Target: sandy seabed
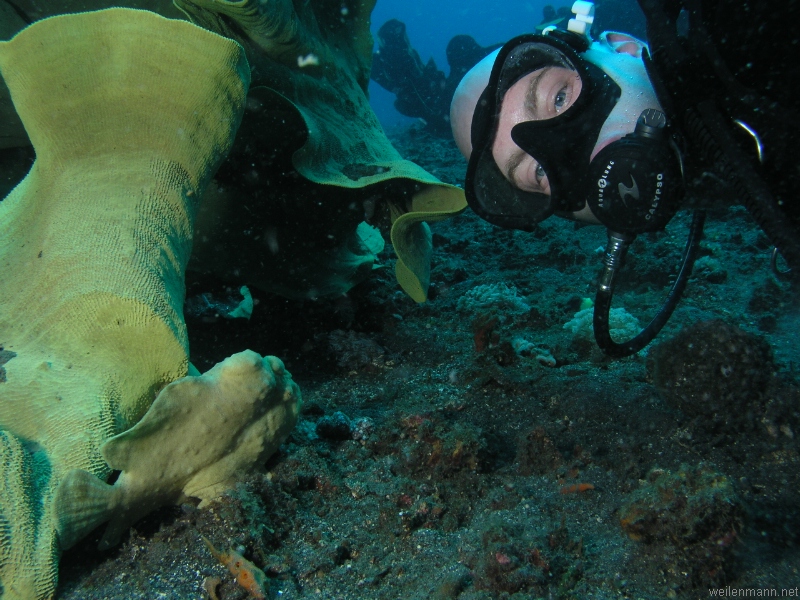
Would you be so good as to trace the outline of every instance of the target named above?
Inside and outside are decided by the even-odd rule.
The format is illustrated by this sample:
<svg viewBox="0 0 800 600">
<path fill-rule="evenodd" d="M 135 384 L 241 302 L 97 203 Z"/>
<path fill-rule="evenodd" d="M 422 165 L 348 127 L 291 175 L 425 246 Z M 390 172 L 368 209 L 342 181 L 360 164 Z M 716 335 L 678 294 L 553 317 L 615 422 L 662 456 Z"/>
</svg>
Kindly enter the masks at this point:
<svg viewBox="0 0 800 600">
<path fill-rule="evenodd" d="M 206 510 L 189 504 L 162 509 L 136 525 L 120 546 L 104 554 L 95 551 L 99 531 L 63 556 L 58 597 L 67 600 L 208 598 L 207 586 L 222 600 L 249 597 L 201 543 L 202 534 L 222 549 L 235 548 L 268 574 L 273 597 L 349 599 L 632 598 L 707 598 L 711 588 L 790 589 L 800 585 L 800 475 L 799 313 L 796 289 L 770 272 L 770 245 L 742 208 L 710 212 L 700 258 L 681 304 L 655 343 L 634 357 L 609 361 L 588 338 L 563 327 L 593 294 L 606 231 L 551 218 L 532 234 L 496 229 L 469 212 L 433 227 L 435 249 L 430 302 L 417 306 L 401 292 L 393 276 L 395 255 L 389 246 L 380 258 L 385 267 L 342 298 L 294 302 L 252 290 L 257 302 L 251 321 L 188 318 L 193 361 L 201 371 L 244 347 L 281 357 L 303 392 L 303 413 L 294 432 L 266 467 Z M 689 216 L 680 213 L 663 233 L 640 236 L 633 245 L 614 303 L 646 324 L 664 298 L 685 242 Z M 401 153 L 449 183 L 462 183 L 465 165 L 450 141 L 433 138 L 416 126 L 391 135 Z M 189 281 L 188 295 L 231 291 L 210 281 Z M 479 285 L 496 301 L 480 299 Z"/>
</svg>

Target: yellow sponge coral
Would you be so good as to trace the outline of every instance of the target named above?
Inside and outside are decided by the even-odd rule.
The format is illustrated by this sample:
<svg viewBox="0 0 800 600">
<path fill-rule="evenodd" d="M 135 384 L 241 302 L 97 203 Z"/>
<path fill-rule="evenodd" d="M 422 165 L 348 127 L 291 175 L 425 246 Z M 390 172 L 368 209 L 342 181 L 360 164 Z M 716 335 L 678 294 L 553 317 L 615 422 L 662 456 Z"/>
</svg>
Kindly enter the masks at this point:
<svg viewBox="0 0 800 600">
<path fill-rule="evenodd" d="M 51 596 L 55 588 L 59 549 L 54 511 L 55 491 L 65 474 L 76 467 L 103 478 L 110 470 L 99 451 L 104 441 L 137 423 L 162 387 L 187 373 L 188 342 L 182 315 L 184 272 L 191 246 L 194 215 L 200 195 L 229 148 L 240 120 L 249 80 L 249 67 L 240 45 L 184 21 L 169 20 L 149 12 L 126 9 L 58 16 L 37 22 L 0 45 L 0 70 L 37 154 L 31 172 L 0 205 L 0 348 L 5 349 L 5 381 L 0 384 L 0 430 L 3 434 L 0 468 L 3 491 L 0 512 L 0 582 L 5 600 Z M 27 518 L 12 518 L 11 508 Z"/>
</svg>

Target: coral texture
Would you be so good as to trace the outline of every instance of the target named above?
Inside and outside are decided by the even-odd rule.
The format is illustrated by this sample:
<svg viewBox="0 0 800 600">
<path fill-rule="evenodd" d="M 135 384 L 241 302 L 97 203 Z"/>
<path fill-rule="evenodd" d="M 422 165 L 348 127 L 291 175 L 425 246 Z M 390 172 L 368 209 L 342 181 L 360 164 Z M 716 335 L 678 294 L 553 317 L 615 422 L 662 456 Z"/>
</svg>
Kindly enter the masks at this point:
<svg viewBox="0 0 800 600">
<path fill-rule="evenodd" d="M 193 222 L 199 197 L 230 146 L 240 118 L 250 73 L 241 46 L 183 21 L 173 21 L 145 11 L 112 9 L 105 11 L 55 17 L 39 21 L 0 46 L 0 69 L 37 153 L 31 172 L 0 205 L 0 268 L 5 276 L 0 292 L 0 346 L 14 355 L 3 365 L 6 381 L 0 384 L 0 429 L 4 430 L 2 515 L 3 531 L 0 549 L 0 579 L 5 599 L 48 597 L 55 589 L 60 546 L 56 536 L 54 499 L 59 483 L 69 470 L 79 468 L 103 478 L 111 471 L 98 450 L 106 439 L 134 425 L 145 413 L 159 389 L 188 372 L 188 343 L 182 313 L 185 269 L 191 246 Z"/>
</svg>

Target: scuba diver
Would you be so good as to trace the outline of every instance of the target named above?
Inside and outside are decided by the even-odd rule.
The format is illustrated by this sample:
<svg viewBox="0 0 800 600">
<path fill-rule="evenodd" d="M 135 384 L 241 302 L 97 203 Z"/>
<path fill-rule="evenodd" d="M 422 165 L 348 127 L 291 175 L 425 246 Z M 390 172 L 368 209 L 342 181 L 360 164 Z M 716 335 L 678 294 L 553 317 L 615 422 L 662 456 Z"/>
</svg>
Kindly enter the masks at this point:
<svg viewBox="0 0 800 600">
<path fill-rule="evenodd" d="M 741 4 L 723 0 L 638 0 L 647 21 L 648 44 L 626 34 L 605 31 L 595 39 L 590 37 L 594 14 L 592 2 L 576 1 L 568 31 L 557 29 L 515 37 L 475 66 L 462 80 L 451 103 L 451 123 L 456 144 L 468 161 L 465 191 L 469 205 L 480 217 L 500 227 L 532 231 L 538 223 L 552 215 L 602 225 L 608 229 L 608 243 L 596 294 L 593 322 L 596 342 L 607 355 L 618 357 L 633 354 L 652 341 L 674 310 L 687 283 L 702 235 L 705 211 L 687 202 L 686 186 L 710 174 L 730 184 L 735 194 L 774 245 L 773 270 L 787 278 L 800 272 L 800 204 L 797 199 L 800 168 L 796 148 L 800 126 L 798 65 L 790 51 L 800 0 L 790 0 L 778 11 L 758 3 Z M 630 244 L 637 234 L 662 230 L 681 208 L 695 208 L 680 271 L 661 309 L 643 331 L 629 341 L 616 342 L 610 338 L 608 318 L 616 278 Z"/>
</svg>

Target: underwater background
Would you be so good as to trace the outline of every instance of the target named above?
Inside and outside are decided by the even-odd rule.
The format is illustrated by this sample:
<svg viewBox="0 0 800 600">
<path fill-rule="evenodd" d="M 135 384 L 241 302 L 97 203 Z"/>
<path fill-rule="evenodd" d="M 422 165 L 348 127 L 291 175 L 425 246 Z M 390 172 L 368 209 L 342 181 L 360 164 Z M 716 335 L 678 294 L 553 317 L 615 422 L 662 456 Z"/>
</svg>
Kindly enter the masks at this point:
<svg viewBox="0 0 800 600">
<path fill-rule="evenodd" d="M 99 551 L 103 525 L 61 555 L 56 598 L 73 600 L 303 598 L 352 599 L 522 599 L 705 598 L 741 589 L 796 596 L 800 581 L 800 310 L 797 285 L 771 269 L 771 244 L 742 207 L 733 205 L 727 183 L 709 176 L 691 191 L 713 199 L 698 259 L 682 301 L 656 341 L 632 357 L 614 360 L 601 354 L 592 335 L 591 307 L 606 241 L 605 229 L 551 218 L 531 233 L 497 229 L 468 210 L 431 225 L 432 252 L 427 302 L 413 302 L 397 283 L 398 254 L 387 233 L 365 280 L 340 293 L 300 296 L 259 288 L 232 267 L 225 274 L 200 268 L 186 270 L 184 315 L 191 363 L 202 373 L 243 348 L 280 358 L 303 393 L 298 422 L 274 456 L 212 503 L 201 507 L 191 498 L 158 509 L 133 525 L 113 549 Z M 426 64 L 431 56 L 445 78 L 449 71 L 445 48 L 453 35 L 470 34 L 483 49 L 539 25 L 545 2 L 409 2 L 378 0 L 370 27 L 377 41 L 379 28 L 392 18 L 404 22 L 410 46 Z M 274 194 L 280 217 L 295 195 L 289 155 L 302 143 L 302 123 L 280 104 L 281 126 L 266 119 L 242 133 L 208 185 L 213 192 L 237 191 L 248 209 Z M 615 295 L 611 326 L 614 339 L 634 336 L 662 304 L 677 270 L 692 214 L 682 210 L 663 232 L 642 235 L 633 243 Z M 396 152 L 445 184 L 462 187 L 467 165 L 450 138 L 424 117 L 401 115 L 393 106 L 396 96 L 373 81 L 369 82 L 369 101 Z M 5 196 L 24 178 L 36 156 L 30 146 L 0 149 L 0 182 Z M 266 575 L 260 592 L 237 581 L 221 555 L 237 552 Z M 327 232 L 333 217 L 307 202 L 301 229 Z M 269 152 L 245 144 L 273 126 L 287 135 Z M 395 192 L 390 186 L 369 188 L 341 206 L 361 205 Z M 252 294 L 252 317 L 229 318 L 240 305 L 242 285 Z M 231 220 L 246 245 L 254 216 Z M 625 1 L 615 21 L 642 27 Z M 308 256 L 323 262 L 331 250 L 321 244 Z M 0 348 L 0 368 L 15 359 Z M 315 201 L 329 197 L 301 188 Z M 14 285 L 4 272 L 0 286 Z"/>
<path fill-rule="evenodd" d="M 457 35 L 470 35 L 480 46 L 489 46 L 528 32 L 542 20 L 542 9 L 548 2 L 533 2 L 518 0 L 511 0 L 500 3 L 491 3 L 469 0 L 462 2 L 421 3 L 398 0 L 379 0 L 372 14 L 372 28 L 376 35 L 380 26 L 390 19 L 396 19 L 405 23 L 411 44 L 425 64 L 432 58 L 440 70 L 448 73 L 448 65 L 445 50 L 448 40 Z M 408 120 L 394 110 L 392 106 L 395 96 L 387 92 L 373 81 L 369 89 L 371 104 L 384 126 L 389 128 L 398 124 L 409 124 Z"/>
</svg>

